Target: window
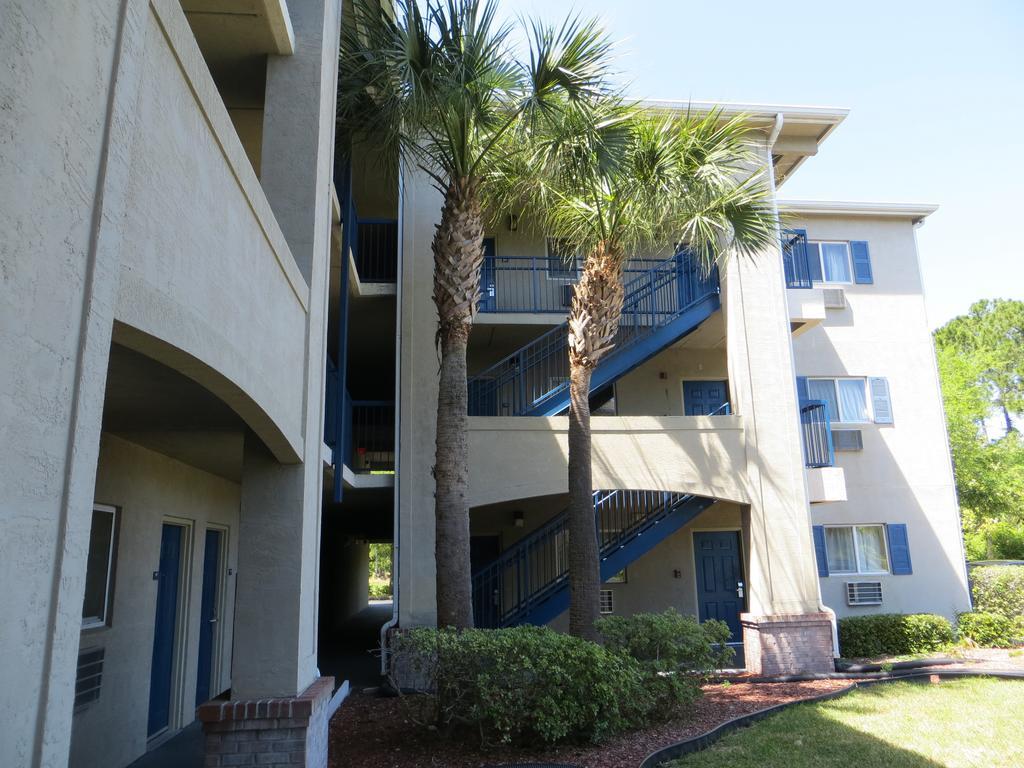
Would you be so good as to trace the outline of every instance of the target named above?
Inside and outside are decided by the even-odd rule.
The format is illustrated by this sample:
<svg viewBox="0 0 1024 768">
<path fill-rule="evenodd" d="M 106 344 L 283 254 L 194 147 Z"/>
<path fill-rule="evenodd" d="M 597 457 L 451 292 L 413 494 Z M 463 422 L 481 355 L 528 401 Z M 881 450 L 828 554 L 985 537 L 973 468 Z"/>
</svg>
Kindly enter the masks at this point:
<svg viewBox="0 0 1024 768">
<path fill-rule="evenodd" d="M 547 237 L 546 241 L 547 259 L 547 274 L 549 278 L 554 279 L 570 280 L 577 278 L 577 255 L 570 252 L 567 244 L 563 239 Z"/>
<path fill-rule="evenodd" d="M 883 525 L 860 525 L 856 526 L 826 526 L 824 530 L 827 554 L 828 570 L 830 574 L 876 574 L 889 572 L 889 562 L 887 553 L 885 529 Z"/>
<path fill-rule="evenodd" d="M 852 275 L 849 244 L 845 242 L 818 242 L 819 257 L 821 262 L 821 274 L 823 282 L 846 284 L 852 283 Z"/>
<path fill-rule="evenodd" d="M 808 397 L 812 400 L 820 400 L 826 402 L 831 422 L 842 423 L 865 423 L 870 421 L 866 392 L 866 380 L 861 378 L 808 378 L 807 383 Z"/>
<path fill-rule="evenodd" d="M 117 531 L 117 509 L 103 505 L 94 505 L 88 551 L 85 592 L 83 604 L 82 623 L 83 629 L 95 628 L 109 625 L 113 591 L 114 564 L 115 560 Z"/>
<path fill-rule="evenodd" d="M 605 615 L 612 614 L 614 611 L 614 592 L 611 590 L 600 590 L 600 614 Z"/>
</svg>

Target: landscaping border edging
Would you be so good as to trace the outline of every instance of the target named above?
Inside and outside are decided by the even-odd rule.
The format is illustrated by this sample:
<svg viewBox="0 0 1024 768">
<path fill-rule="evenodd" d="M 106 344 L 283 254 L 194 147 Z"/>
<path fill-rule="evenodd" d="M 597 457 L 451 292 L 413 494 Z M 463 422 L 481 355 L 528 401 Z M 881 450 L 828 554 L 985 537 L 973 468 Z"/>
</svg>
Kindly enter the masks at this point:
<svg viewBox="0 0 1024 768">
<path fill-rule="evenodd" d="M 656 768 L 666 762 L 707 748 L 731 731 L 743 728 L 791 706 L 826 701 L 843 696 L 856 689 L 896 681 L 935 677 L 948 678 L 971 677 L 991 677 L 1001 679 L 1024 680 L 1024 672 L 1016 671 L 951 670 L 939 668 L 925 668 L 881 676 L 861 677 L 847 687 L 808 698 L 787 702 L 734 718 L 703 734 L 662 748 L 652 753 L 641 762 L 639 768 Z M 848 679 L 853 676 L 819 676 L 807 676 L 807 679 Z M 770 677 L 762 682 L 771 682 Z"/>
</svg>

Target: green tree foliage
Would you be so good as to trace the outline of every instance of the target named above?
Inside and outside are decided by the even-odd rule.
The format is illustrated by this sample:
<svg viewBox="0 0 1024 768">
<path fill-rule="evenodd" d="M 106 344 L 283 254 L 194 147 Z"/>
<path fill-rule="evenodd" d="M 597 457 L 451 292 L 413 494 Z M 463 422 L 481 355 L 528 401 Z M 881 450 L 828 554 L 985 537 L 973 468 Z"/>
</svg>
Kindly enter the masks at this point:
<svg viewBox="0 0 1024 768">
<path fill-rule="evenodd" d="M 1024 410 L 1024 301 L 986 300 L 974 303 L 967 315 L 956 318 L 935 332 L 938 363 L 958 493 L 963 514 L 965 538 L 969 559 L 1001 558 L 1016 559 L 1024 557 L 1024 439 L 1013 426 L 1011 415 Z M 1006 435 L 990 441 L 983 424 L 993 412 L 1001 414 L 1006 426 Z"/>
</svg>

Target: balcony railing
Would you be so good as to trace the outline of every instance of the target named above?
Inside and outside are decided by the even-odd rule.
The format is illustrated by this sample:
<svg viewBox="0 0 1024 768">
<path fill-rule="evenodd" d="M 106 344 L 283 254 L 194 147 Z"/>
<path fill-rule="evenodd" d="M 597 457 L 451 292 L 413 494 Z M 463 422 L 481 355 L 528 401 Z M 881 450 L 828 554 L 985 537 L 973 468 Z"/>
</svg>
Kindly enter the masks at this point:
<svg viewBox="0 0 1024 768">
<path fill-rule="evenodd" d="M 783 230 L 781 247 L 787 288 L 802 289 L 809 289 L 813 287 L 810 275 L 809 258 L 806 234 L 801 231 L 789 230 Z"/>
<path fill-rule="evenodd" d="M 834 465 L 834 453 L 827 404 L 823 401 L 816 400 L 812 401 L 800 401 L 800 418 L 803 436 L 803 441 L 805 464 L 808 468 L 830 467 Z"/>
<path fill-rule="evenodd" d="M 385 473 L 394 471 L 395 463 L 395 446 L 394 439 L 395 417 L 395 405 L 393 401 L 364 401 L 352 400 L 351 405 L 351 457 L 345 462 L 354 472 L 371 473 Z"/>
<path fill-rule="evenodd" d="M 395 283 L 397 278 L 397 252 L 398 230 L 397 219 L 359 219 L 353 211 L 355 222 L 352 232 L 352 251 L 360 281 L 367 283 Z"/>
<path fill-rule="evenodd" d="M 371 473 L 378 472 L 390 472 L 394 470 L 394 443 L 395 407 L 393 401 L 375 401 L 353 400 L 345 389 L 339 395 L 338 372 L 333 363 L 328 359 L 326 388 L 324 441 L 334 452 L 334 465 L 337 470 L 342 463 L 355 472 Z"/>
<path fill-rule="evenodd" d="M 485 313 L 549 313 L 566 314 L 571 304 L 573 287 L 579 278 L 579 258 L 570 263 L 544 256 L 499 256 L 485 258 L 481 271 L 481 295 L 479 311 Z M 634 258 L 630 260 L 623 271 L 624 283 L 664 263 L 663 259 Z"/>
</svg>

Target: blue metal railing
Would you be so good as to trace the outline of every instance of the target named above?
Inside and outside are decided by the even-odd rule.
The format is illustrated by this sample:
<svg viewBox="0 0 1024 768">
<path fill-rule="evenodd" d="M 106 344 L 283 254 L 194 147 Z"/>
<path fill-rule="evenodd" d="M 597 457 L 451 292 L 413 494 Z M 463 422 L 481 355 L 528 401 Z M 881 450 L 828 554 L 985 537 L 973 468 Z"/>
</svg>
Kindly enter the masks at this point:
<svg viewBox="0 0 1024 768">
<path fill-rule="evenodd" d="M 475 625 L 479 627 L 508 626 L 522 621 L 533 608 L 566 585 L 568 576 L 568 513 L 562 512 L 503 552 L 498 558 L 472 575 Z M 596 529 L 600 556 L 604 559 L 694 496 L 685 494 L 656 491 L 600 490 L 593 493 Z"/>
<path fill-rule="evenodd" d="M 397 281 L 398 224 L 396 219 L 361 219 L 357 219 L 357 224 L 355 228 L 352 249 L 360 281 L 370 283 L 393 283 Z"/>
<path fill-rule="evenodd" d="M 790 230 L 783 230 L 781 247 L 787 288 L 804 289 L 812 289 L 806 233 Z"/>
<path fill-rule="evenodd" d="M 395 464 L 395 443 L 394 439 L 395 419 L 395 401 L 375 401 L 351 400 L 347 418 L 351 421 L 348 432 L 351 436 L 351 441 L 348 446 L 350 453 L 345 462 L 354 472 L 393 472 Z"/>
<path fill-rule="evenodd" d="M 498 415 L 527 415 L 555 396 L 564 393 L 568 387 L 569 368 L 567 347 L 568 323 L 562 323 L 468 380 L 469 416 Z M 691 307 L 719 290 L 717 267 L 706 274 L 697 262 L 684 251 L 637 275 L 625 285 L 625 299 L 613 350 L 610 357 L 649 336 L 672 321 Z"/>
<path fill-rule="evenodd" d="M 800 420 L 802 429 L 805 464 L 808 468 L 817 468 L 834 466 L 834 452 L 827 404 L 823 400 L 800 401 Z"/>
<path fill-rule="evenodd" d="M 552 257 L 540 256 L 499 256 L 486 258 L 481 269 L 481 297 L 478 308 L 481 313 L 547 313 L 566 314 L 571 304 L 573 288 L 579 278 L 579 260 L 575 259 L 570 265 Z M 663 259 L 634 258 L 630 260 L 623 269 L 623 280 L 628 282 L 663 263 Z"/>
</svg>

